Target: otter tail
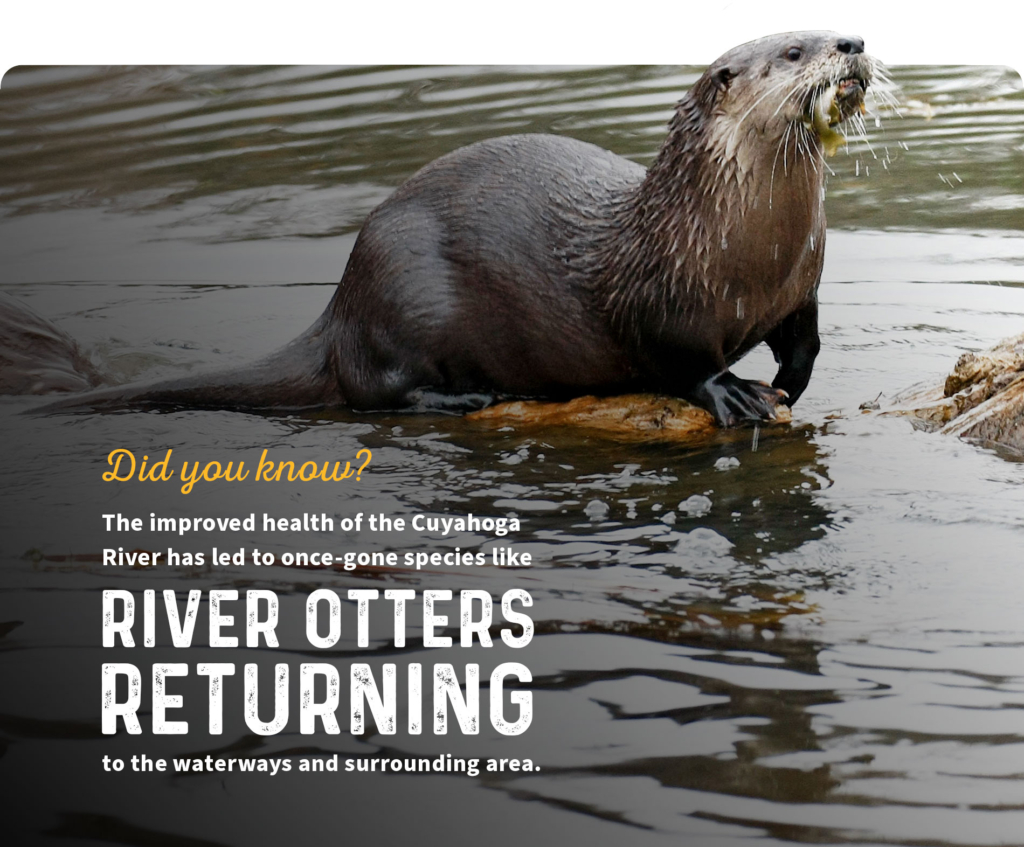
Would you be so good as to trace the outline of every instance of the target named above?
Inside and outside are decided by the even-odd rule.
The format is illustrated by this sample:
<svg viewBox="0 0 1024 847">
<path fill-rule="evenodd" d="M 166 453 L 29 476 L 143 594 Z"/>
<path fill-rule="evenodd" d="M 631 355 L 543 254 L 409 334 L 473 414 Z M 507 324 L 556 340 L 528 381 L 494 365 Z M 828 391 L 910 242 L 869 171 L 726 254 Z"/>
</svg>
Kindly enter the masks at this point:
<svg viewBox="0 0 1024 847">
<path fill-rule="evenodd" d="M 322 319 L 295 340 L 269 356 L 248 365 L 176 378 L 97 389 L 68 397 L 34 410 L 34 414 L 45 414 L 100 410 L 159 408 L 195 408 L 249 410 L 272 409 L 279 411 L 342 405 L 342 399 L 324 335 L 324 327 Z"/>
<path fill-rule="evenodd" d="M 70 336 L 52 322 L 39 315 L 25 304 L 5 293 L 0 291 L 0 394 L 22 395 L 83 390 L 103 384 L 106 380 Z"/>
</svg>

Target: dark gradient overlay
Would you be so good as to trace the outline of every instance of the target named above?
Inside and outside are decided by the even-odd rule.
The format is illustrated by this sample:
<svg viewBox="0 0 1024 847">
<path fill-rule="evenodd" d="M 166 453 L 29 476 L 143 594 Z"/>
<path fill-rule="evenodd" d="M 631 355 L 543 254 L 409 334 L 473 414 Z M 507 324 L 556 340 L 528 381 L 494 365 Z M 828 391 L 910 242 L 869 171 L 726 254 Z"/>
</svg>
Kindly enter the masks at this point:
<svg viewBox="0 0 1024 847">
<path fill-rule="evenodd" d="M 38 416 L 44 397 L 0 400 L 4 477 L 0 503 L 0 769 L 3 841 L 13 844 L 247 845 L 320 843 L 550 845 L 815 843 L 961 845 L 1024 843 L 1024 466 L 1018 458 L 916 431 L 905 421 L 860 414 L 859 404 L 945 374 L 959 355 L 1024 330 L 1024 103 L 1017 74 L 996 67 L 897 68 L 903 115 L 869 114 L 867 138 L 829 161 L 829 241 L 821 294 L 822 356 L 790 427 L 726 432 L 698 445 L 618 440 L 583 431 L 486 426 L 445 414 L 250 414 L 189 410 Z M 697 68 L 434 68 L 20 68 L 6 75 L 0 94 L 0 285 L 69 333 L 109 381 L 156 378 L 246 362 L 298 336 L 325 308 L 364 216 L 421 165 L 458 146 L 495 135 L 536 130 L 573 135 L 647 165 L 659 146 L 672 105 L 701 71 Z M 458 647 L 458 603 L 442 604 L 456 647 L 423 648 L 420 600 L 410 604 L 408 645 L 395 647 L 389 601 L 372 605 L 368 647 L 358 647 L 352 588 L 506 592 L 522 588 L 533 597 L 534 640 L 521 650 L 502 645 L 496 605 L 492 649 Z M 486 550 L 507 544 L 532 555 L 532 567 L 359 568 L 103 566 L 102 550 L 345 552 Z M 360 448 L 373 451 L 361 479 L 330 483 L 200 482 L 187 496 L 173 483 L 103 481 L 114 448 L 173 462 L 278 460 L 355 462 Z M 160 602 L 154 648 L 101 647 L 103 589 L 174 591 L 183 610 L 188 590 L 203 591 L 193 648 L 173 648 Z M 209 647 L 209 590 L 274 590 L 280 599 L 279 648 L 244 646 L 245 603 L 226 604 L 240 648 Z M 432 667 L 436 662 L 481 666 L 480 734 L 430 732 Z M 348 732 L 348 678 L 352 662 L 398 665 L 398 732 Z M 343 532 L 336 523 L 359 514 L 518 516 L 518 533 Z M 511 660 L 533 672 L 534 724 L 520 737 L 502 737 L 488 720 L 490 669 Z M 101 665 L 130 661 L 142 669 L 142 736 L 101 734 Z M 341 671 L 340 735 L 299 733 L 299 665 L 332 662 Z M 464 774 L 344 773 L 344 763 L 445 756 L 531 760 L 540 771 Z M 141 757 L 290 760 L 290 773 L 111 773 L 101 759 Z M 270 717 L 274 665 L 290 666 L 290 717 L 283 733 L 259 737 L 244 723 L 244 664 L 260 666 L 260 715 Z M 107 532 L 101 514 L 147 519 L 257 516 L 254 532 Z M 185 704 L 167 717 L 190 722 L 188 735 L 152 735 L 151 666 L 185 661 L 190 675 L 167 682 Z M 304 602 L 316 588 L 331 588 L 343 599 L 341 640 L 321 650 L 305 640 Z M 235 662 L 224 688 L 224 733 L 208 734 L 206 662 Z M 425 733 L 407 733 L 404 674 L 410 661 L 423 664 Z M 263 531 L 262 516 L 329 515 L 335 531 Z M 742 376 L 771 378 L 770 353 L 759 348 L 738 367 Z M 299 760 L 334 761 L 342 772 L 298 773 Z"/>
</svg>

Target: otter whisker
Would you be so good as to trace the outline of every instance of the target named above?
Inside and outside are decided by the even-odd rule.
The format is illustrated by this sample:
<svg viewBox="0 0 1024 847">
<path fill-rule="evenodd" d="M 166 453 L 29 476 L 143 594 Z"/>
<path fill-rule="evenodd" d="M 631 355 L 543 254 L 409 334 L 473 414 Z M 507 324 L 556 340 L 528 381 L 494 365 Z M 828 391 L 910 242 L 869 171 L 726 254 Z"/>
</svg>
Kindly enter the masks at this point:
<svg viewBox="0 0 1024 847">
<path fill-rule="evenodd" d="M 777 108 L 773 113 L 773 117 L 777 116 L 790 97 L 799 92 L 803 86 L 802 80 L 798 80 L 794 85 L 790 92 L 781 100 Z"/>
<path fill-rule="evenodd" d="M 852 131 L 845 133 L 848 139 L 863 142 L 872 157 L 877 160 L 878 156 L 871 144 L 867 132 L 867 127 L 861 115 L 854 115 L 850 120 L 850 128 Z"/>
<path fill-rule="evenodd" d="M 772 167 L 769 192 L 769 209 L 773 208 L 772 204 L 775 173 L 777 163 L 780 151 L 783 153 L 784 173 L 788 175 L 788 171 L 786 157 L 786 149 L 788 145 L 788 138 L 794 124 L 789 122 L 777 148 Z"/>
<path fill-rule="evenodd" d="M 857 131 L 857 140 L 863 142 L 874 159 L 879 159 L 871 143 L 867 131 L 867 127 L 861 115 L 856 115 L 853 122 L 853 126 Z"/>
<path fill-rule="evenodd" d="M 824 164 L 824 152 L 820 145 L 814 144 L 815 150 L 818 154 L 816 158 L 811 148 L 811 141 L 810 143 L 811 133 L 804 127 L 804 132 L 797 136 L 805 153 L 804 159 L 805 171 L 806 173 L 806 166 L 809 164 L 814 173 L 818 175 L 818 169 L 815 163 L 814 159 L 819 157 Z"/>
<path fill-rule="evenodd" d="M 784 80 L 771 87 L 753 103 L 747 111 L 742 114 L 736 126 L 740 126 L 759 104 L 769 96 L 790 83 L 788 80 Z"/>
<path fill-rule="evenodd" d="M 880 108 L 890 110 L 902 119 L 903 115 L 900 109 L 899 86 L 895 84 L 887 68 L 881 63 L 873 59 L 870 64 L 872 79 L 871 98 Z"/>
<path fill-rule="evenodd" d="M 805 176 L 807 171 L 806 159 L 808 154 L 806 145 L 807 137 L 807 131 L 805 127 L 797 130 L 794 136 L 794 165 L 799 162 L 803 165 Z"/>
</svg>

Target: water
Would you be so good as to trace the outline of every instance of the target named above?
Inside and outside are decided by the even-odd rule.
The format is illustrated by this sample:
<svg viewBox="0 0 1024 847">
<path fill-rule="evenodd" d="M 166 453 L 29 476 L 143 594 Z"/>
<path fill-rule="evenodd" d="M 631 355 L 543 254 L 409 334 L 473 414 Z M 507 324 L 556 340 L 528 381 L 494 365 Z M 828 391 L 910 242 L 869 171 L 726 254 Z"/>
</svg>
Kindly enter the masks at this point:
<svg viewBox="0 0 1024 847">
<path fill-rule="evenodd" d="M 700 446 L 632 443 L 561 429 L 513 431 L 437 415 L 254 415 L 205 411 L 23 418 L 38 398 L 5 398 L 0 405 L 5 467 L 0 608 L 0 749 L 9 827 L 42 844 L 71 837 L 103 843 L 250 844 L 293 841 L 297 832 L 381 840 L 446 837 L 455 842 L 559 843 L 569 834 L 601 844 L 689 843 L 1024 844 L 1024 464 L 1017 457 L 915 431 L 907 422 L 859 414 L 858 404 L 946 374 L 961 351 L 982 349 L 1024 327 L 1024 100 L 1017 75 L 995 67 L 897 68 L 905 100 L 902 118 L 886 118 L 863 145 L 830 161 L 828 258 L 821 290 L 823 353 L 790 428 L 727 432 Z M 364 216 L 417 168 L 454 147 L 507 132 L 568 133 L 647 164 L 658 147 L 673 103 L 700 71 L 694 68 L 434 68 L 23 69 L 6 76 L 0 102 L 0 283 L 75 335 L 98 364 L 122 380 L 244 362 L 297 336 L 326 306 Z M 213 661 L 259 663 L 318 661 L 385 663 L 479 662 L 484 676 L 500 661 L 522 660 L 534 672 L 535 724 L 519 739 L 482 735 L 299 735 L 294 716 L 285 733 L 261 739 L 241 721 L 241 674 L 227 681 L 224 736 L 205 734 L 205 680 L 177 680 L 193 730 L 184 736 L 143 736 L 99 734 L 99 669 L 102 662 Z M 170 515 L 517 514 L 525 523 L 513 544 L 535 557 L 530 571 L 428 569 L 387 575 L 273 568 L 110 571 L 96 561 L 102 547 L 206 549 L 443 551 L 493 546 L 487 534 L 213 534 L 188 543 L 146 533 L 111 537 L 99 514 Z M 313 588 L 528 589 L 537 635 L 527 649 L 422 650 L 414 624 L 406 650 L 394 652 L 389 618 L 372 618 L 370 649 L 358 650 L 349 629 L 336 649 L 314 652 L 303 639 L 302 606 Z M 171 589 L 269 588 L 282 596 L 281 648 L 230 651 L 159 646 L 151 651 L 100 648 L 100 590 L 109 587 Z M 380 752 L 533 758 L 540 773 L 467 776 L 363 775 L 104 775 L 102 755 L 375 756 Z M 189 458 L 255 461 L 264 447 L 281 458 L 351 460 L 362 446 L 374 452 L 362 481 L 334 486 L 201 484 L 186 499 L 169 486 L 101 483 L 107 452 L 118 447 Z M 771 356 L 760 348 L 737 368 L 745 376 L 770 376 Z M 710 508 L 683 508 L 693 496 L 710 499 Z M 205 604 L 196 638 L 205 645 Z"/>
</svg>

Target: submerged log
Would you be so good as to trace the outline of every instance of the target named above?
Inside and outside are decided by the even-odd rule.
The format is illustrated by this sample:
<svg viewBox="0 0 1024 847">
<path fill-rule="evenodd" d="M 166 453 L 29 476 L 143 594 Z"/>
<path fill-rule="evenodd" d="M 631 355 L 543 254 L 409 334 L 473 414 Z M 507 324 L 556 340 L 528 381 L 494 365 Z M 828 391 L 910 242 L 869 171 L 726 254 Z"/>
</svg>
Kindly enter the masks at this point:
<svg viewBox="0 0 1024 847">
<path fill-rule="evenodd" d="M 885 410 L 883 414 L 909 416 L 919 427 L 972 440 L 996 444 L 1024 453 L 1024 334 L 1003 341 L 986 352 L 963 354 L 942 386 L 916 386 L 895 398 L 895 407 Z"/>
<path fill-rule="evenodd" d="M 616 437 L 688 441 L 708 436 L 717 430 L 713 416 L 703 409 L 677 398 L 651 394 L 632 394 L 613 397 L 584 396 L 565 402 L 556 402 L 525 400 L 502 403 L 467 415 L 468 419 L 493 425 L 520 428 L 569 426 L 603 432 Z M 788 423 L 792 419 L 788 407 L 779 406 L 776 410 L 779 423 Z"/>
</svg>

